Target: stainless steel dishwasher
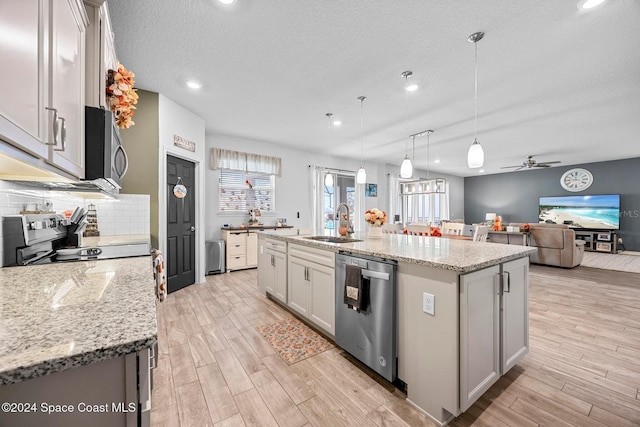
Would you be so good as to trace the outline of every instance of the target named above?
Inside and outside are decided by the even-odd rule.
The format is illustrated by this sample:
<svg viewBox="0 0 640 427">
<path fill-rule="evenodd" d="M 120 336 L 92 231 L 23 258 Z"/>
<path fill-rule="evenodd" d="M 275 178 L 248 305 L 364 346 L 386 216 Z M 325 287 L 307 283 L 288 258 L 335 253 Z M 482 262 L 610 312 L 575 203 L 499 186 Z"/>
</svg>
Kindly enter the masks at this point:
<svg viewBox="0 0 640 427">
<path fill-rule="evenodd" d="M 397 327 L 396 304 L 396 273 L 397 265 L 395 261 L 342 252 L 336 255 L 336 281 L 335 340 L 338 345 L 392 383 L 397 378 Z M 359 312 L 345 304 L 343 299 L 347 264 L 360 266 L 363 283 L 364 295 L 368 295 L 366 308 Z"/>
</svg>

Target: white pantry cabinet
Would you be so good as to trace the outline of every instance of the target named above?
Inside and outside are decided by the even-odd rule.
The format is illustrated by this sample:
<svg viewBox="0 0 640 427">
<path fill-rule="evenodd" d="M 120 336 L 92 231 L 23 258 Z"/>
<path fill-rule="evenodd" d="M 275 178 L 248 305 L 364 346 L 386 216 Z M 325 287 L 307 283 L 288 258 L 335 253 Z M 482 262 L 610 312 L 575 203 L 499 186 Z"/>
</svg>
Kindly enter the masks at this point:
<svg viewBox="0 0 640 427">
<path fill-rule="evenodd" d="M 0 69 L 0 135 L 1 139 L 77 178 L 84 178 L 84 64 L 85 30 L 88 21 L 84 7 L 79 0 L 46 1 L 42 0 L 4 1 L 0 3 L 0 55 L 3 59 L 3 65 Z"/>
<path fill-rule="evenodd" d="M 306 318 L 331 336 L 335 336 L 335 256 L 333 252 L 301 245 L 289 244 L 288 255 L 288 306 L 302 316 Z"/>
</svg>

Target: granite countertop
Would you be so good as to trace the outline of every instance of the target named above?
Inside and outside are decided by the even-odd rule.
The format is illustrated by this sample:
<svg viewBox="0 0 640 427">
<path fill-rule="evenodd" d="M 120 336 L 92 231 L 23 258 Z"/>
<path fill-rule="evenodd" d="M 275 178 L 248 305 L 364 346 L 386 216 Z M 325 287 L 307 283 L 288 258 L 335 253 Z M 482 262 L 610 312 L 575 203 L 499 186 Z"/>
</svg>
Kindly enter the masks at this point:
<svg viewBox="0 0 640 427">
<path fill-rule="evenodd" d="M 136 235 L 116 235 L 98 236 L 82 237 L 82 247 L 89 247 L 111 245 L 136 244 L 143 243 L 150 243 L 150 236 L 147 234 L 140 234 Z"/>
<path fill-rule="evenodd" d="M 375 239 L 368 239 L 365 233 L 355 233 L 352 237 L 364 241 L 349 243 L 333 243 L 311 240 L 301 236 L 290 236 L 264 231 L 262 235 L 293 243 L 316 247 L 330 250 L 334 252 L 344 251 L 356 254 L 360 254 L 395 260 L 401 262 L 423 265 L 463 273 L 467 273 L 515 259 L 527 256 L 536 252 L 537 248 L 533 247 L 463 240 L 449 239 L 442 237 L 431 237 L 397 234 L 383 234 L 381 238 Z"/>
<path fill-rule="evenodd" d="M 270 226 L 262 225 L 248 225 L 244 227 L 223 227 L 219 228 L 222 230 L 235 231 L 244 231 L 255 230 L 259 231 L 269 229 L 286 229 L 295 228 L 292 226 L 278 226 L 274 225 Z"/>
<path fill-rule="evenodd" d="M 63 262 L 43 265 L 0 268 L 0 385 L 16 383 L 25 380 L 119 356 L 151 347 L 157 342 L 156 303 L 151 258 L 146 256 L 95 261 Z"/>
</svg>

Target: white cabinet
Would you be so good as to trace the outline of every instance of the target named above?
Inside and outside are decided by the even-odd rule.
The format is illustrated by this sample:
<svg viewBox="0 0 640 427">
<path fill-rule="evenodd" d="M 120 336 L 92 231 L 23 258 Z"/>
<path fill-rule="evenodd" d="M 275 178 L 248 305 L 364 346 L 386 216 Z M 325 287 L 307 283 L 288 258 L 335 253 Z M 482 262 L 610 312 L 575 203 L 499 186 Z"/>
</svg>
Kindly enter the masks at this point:
<svg viewBox="0 0 640 427">
<path fill-rule="evenodd" d="M 333 252 L 290 243 L 288 253 L 288 306 L 302 316 L 308 319 L 315 325 L 332 336 L 335 334 L 335 256 Z"/>
<path fill-rule="evenodd" d="M 74 0 L 51 2 L 50 20 L 51 24 L 50 39 L 50 92 L 51 96 L 48 106 L 57 110 L 59 125 L 54 124 L 55 114 L 51 118 L 53 132 L 58 131 L 58 135 L 53 136 L 56 143 L 51 149 L 49 159 L 51 163 L 79 178 L 84 178 L 84 94 L 85 84 L 84 59 L 86 16 L 83 5 L 78 3 Z"/>
<path fill-rule="evenodd" d="M 86 55 L 85 68 L 86 72 L 85 97 L 86 105 L 99 108 L 108 108 L 105 87 L 108 71 L 117 69 L 117 58 L 115 50 L 114 37 L 111 26 L 110 17 L 107 4 L 104 0 L 84 0 L 85 6 L 89 20 L 86 37 Z"/>
<path fill-rule="evenodd" d="M 40 0 L 25 0 L 23 1 L 0 1 L 0 56 L 4 65 L 0 68 L 0 128 L 0 134 L 25 150 L 42 158 L 47 157 L 48 149 L 44 143 L 43 128 L 42 121 L 47 117 L 42 105 L 44 101 L 44 92 L 41 87 L 44 56 L 38 49 L 43 43 L 45 35 L 44 28 L 40 13 L 43 7 Z"/>
<path fill-rule="evenodd" d="M 512 261 L 460 276 L 460 410 L 465 411 L 503 375 L 507 372 L 528 353 L 529 347 L 528 320 L 528 257 Z"/>
<path fill-rule="evenodd" d="M 286 251 L 287 245 L 285 241 L 267 238 L 261 238 L 259 245 L 258 279 L 260 288 L 263 293 L 268 294 L 285 304 L 287 303 L 287 256 Z"/>
<path fill-rule="evenodd" d="M 4 1 L 0 3 L 0 55 L 3 59 L 3 65 L 0 69 L 0 138 L 35 157 L 48 163 L 74 177 L 82 178 L 84 173 L 84 41 L 87 19 L 83 4 L 78 0 L 64 0 L 52 2 L 41 0 L 27 0 L 19 2 Z"/>
<path fill-rule="evenodd" d="M 258 262 L 258 237 L 256 233 L 248 233 L 246 243 L 246 258 L 248 266 L 257 266 Z"/>
<path fill-rule="evenodd" d="M 221 234 L 226 243 L 226 267 L 227 271 L 231 271 L 257 267 L 258 263 L 258 250 L 257 237 L 256 233 L 250 232 L 243 230 L 223 230 Z"/>
</svg>

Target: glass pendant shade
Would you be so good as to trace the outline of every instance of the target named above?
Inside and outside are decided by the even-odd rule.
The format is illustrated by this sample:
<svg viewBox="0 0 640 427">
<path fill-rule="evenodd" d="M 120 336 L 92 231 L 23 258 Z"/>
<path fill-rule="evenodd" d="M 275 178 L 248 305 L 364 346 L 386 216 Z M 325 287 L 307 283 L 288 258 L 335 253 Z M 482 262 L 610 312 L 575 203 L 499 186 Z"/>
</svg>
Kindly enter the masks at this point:
<svg viewBox="0 0 640 427">
<path fill-rule="evenodd" d="M 356 183 L 359 184 L 365 184 L 366 182 L 366 172 L 363 166 L 361 165 L 357 172 L 356 179 Z"/>
<path fill-rule="evenodd" d="M 410 178 L 412 177 L 413 169 L 412 163 L 407 154 L 401 164 L 400 173 L 400 177 L 403 178 Z"/>
<path fill-rule="evenodd" d="M 476 138 L 469 148 L 468 153 L 467 159 L 469 168 L 478 168 L 483 167 L 484 163 L 484 152 L 482 147 Z"/>
<path fill-rule="evenodd" d="M 332 187 L 334 183 L 333 174 L 329 173 L 327 173 L 324 180 L 325 186 L 330 187 Z"/>
</svg>

